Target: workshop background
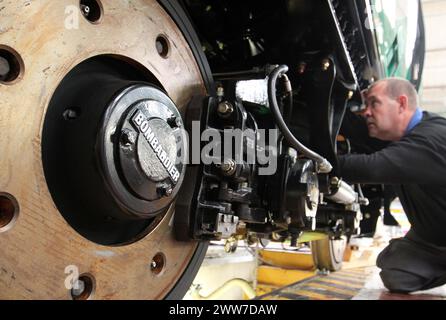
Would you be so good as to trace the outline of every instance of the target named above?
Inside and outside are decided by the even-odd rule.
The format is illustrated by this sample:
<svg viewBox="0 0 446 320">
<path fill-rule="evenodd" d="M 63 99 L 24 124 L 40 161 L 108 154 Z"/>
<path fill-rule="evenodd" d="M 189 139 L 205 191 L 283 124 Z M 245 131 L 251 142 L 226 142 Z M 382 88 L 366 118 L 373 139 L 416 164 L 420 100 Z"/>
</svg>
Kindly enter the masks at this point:
<svg viewBox="0 0 446 320">
<path fill-rule="evenodd" d="M 259 299 L 358 299 L 363 300 L 386 299 L 410 299 L 406 296 L 387 295 L 378 274 L 379 270 L 375 265 L 376 257 L 392 238 L 404 235 L 411 227 L 398 200 L 391 205 L 391 213 L 400 224 L 400 228 L 383 226 L 382 219 L 378 219 L 377 228 L 373 238 L 354 239 L 351 243 L 353 251 L 349 248 L 348 258 L 344 260 L 342 270 L 331 274 L 322 274 L 325 278 L 317 278 L 322 272 L 315 270 L 311 256 L 311 250 L 304 246 L 298 250 L 293 251 L 279 244 L 269 244 L 265 249 L 240 241 L 236 250 L 229 254 L 225 252 L 225 242 L 213 242 L 209 247 L 205 260 L 191 287 L 183 299 L 219 299 L 228 300 L 253 298 L 254 293 Z M 446 116 L 446 38 L 444 34 L 446 15 L 446 0 L 422 0 L 423 6 L 426 40 L 426 54 L 423 75 L 423 84 L 420 93 L 420 104 L 423 109 Z M 446 299 L 446 288 L 440 287 L 427 294 L 415 295 L 413 299 Z"/>
</svg>

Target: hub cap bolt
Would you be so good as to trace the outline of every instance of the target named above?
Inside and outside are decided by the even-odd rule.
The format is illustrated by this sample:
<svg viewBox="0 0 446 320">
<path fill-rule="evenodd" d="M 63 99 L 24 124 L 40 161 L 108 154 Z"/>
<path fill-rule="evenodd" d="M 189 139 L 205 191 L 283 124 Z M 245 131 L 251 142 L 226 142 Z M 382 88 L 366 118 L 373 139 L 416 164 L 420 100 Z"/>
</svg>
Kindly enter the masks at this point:
<svg viewBox="0 0 446 320">
<path fill-rule="evenodd" d="M 162 197 L 167 197 L 173 194 L 173 189 L 171 185 L 169 184 L 162 184 L 164 185 L 160 185 L 157 189 L 158 194 Z"/>
<path fill-rule="evenodd" d="M 124 130 L 121 135 L 121 143 L 125 146 L 129 146 L 135 143 L 136 141 L 136 137 L 135 133 L 129 130 Z"/>
<path fill-rule="evenodd" d="M 172 116 L 171 118 L 167 119 L 167 122 L 171 128 L 180 127 L 182 124 L 181 119 L 178 117 Z"/>
</svg>

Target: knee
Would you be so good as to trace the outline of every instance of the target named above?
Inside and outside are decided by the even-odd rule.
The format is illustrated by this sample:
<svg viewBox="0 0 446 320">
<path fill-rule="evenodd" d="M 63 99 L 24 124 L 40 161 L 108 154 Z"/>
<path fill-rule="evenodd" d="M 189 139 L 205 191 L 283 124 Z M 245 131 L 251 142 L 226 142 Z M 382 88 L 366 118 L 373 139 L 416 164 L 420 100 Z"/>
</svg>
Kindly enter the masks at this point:
<svg viewBox="0 0 446 320">
<path fill-rule="evenodd" d="M 385 287 L 391 292 L 398 293 L 408 293 L 420 290 L 424 287 L 426 283 L 426 279 L 420 276 L 406 271 L 391 269 L 384 269 L 379 273 Z"/>
</svg>

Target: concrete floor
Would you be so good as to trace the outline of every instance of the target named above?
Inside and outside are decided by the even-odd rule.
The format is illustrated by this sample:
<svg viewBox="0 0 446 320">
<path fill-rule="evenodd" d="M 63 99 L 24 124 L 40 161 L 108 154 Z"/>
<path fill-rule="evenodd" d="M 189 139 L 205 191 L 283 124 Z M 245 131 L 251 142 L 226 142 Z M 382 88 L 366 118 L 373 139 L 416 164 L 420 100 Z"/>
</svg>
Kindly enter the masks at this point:
<svg viewBox="0 0 446 320">
<path fill-rule="evenodd" d="M 446 300 L 446 286 L 407 295 L 390 294 L 384 287 L 379 275 L 379 269 L 375 266 L 376 257 L 387 244 L 391 238 L 402 236 L 406 230 L 407 225 L 403 219 L 400 223 L 405 227 L 399 229 L 384 227 L 379 220 L 374 238 L 363 238 L 353 239 L 351 243 L 353 247 L 349 261 L 344 261 L 341 271 L 325 274 L 319 274 L 315 271 L 304 279 L 278 289 L 267 295 L 263 295 L 261 299 L 287 299 L 306 300 L 310 299 L 384 300 Z M 227 254 L 224 250 L 223 241 L 210 246 L 205 260 L 195 279 L 191 288 L 184 299 L 188 300 L 206 297 L 232 279 L 240 279 L 253 288 L 257 288 L 257 278 L 258 266 L 261 262 L 254 247 L 247 246 L 244 242 L 240 240 L 238 249 L 233 253 Z M 238 300 L 247 299 L 247 295 L 240 285 L 232 285 L 212 299 L 227 300 Z"/>
</svg>

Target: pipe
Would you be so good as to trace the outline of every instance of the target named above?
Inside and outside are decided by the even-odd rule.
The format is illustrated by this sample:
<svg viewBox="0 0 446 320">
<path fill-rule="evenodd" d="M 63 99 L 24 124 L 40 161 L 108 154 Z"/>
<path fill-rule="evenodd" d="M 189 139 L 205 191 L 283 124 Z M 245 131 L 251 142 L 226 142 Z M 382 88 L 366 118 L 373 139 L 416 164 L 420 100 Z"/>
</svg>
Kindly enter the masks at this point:
<svg viewBox="0 0 446 320">
<path fill-rule="evenodd" d="M 290 145 L 292 147 L 299 151 L 303 154 L 310 159 L 314 160 L 317 164 L 317 168 L 318 172 L 323 173 L 329 173 L 332 169 L 332 165 L 327 160 L 317 153 L 311 150 L 298 141 L 295 137 L 291 132 L 283 119 L 277 102 L 276 91 L 276 83 L 278 78 L 288 71 L 288 66 L 282 65 L 273 70 L 269 76 L 268 83 L 268 96 L 270 108 L 276 123 L 283 135 Z"/>
<path fill-rule="evenodd" d="M 336 192 L 326 197 L 327 198 L 337 203 L 347 205 L 355 203 L 357 200 L 357 194 L 352 187 L 345 182 L 340 180 L 338 188 Z"/>
<path fill-rule="evenodd" d="M 249 283 L 243 279 L 237 278 L 230 280 L 223 284 L 223 285 L 207 296 L 203 296 L 199 293 L 199 289 L 195 288 L 191 293 L 191 296 L 196 300 L 216 300 L 220 297 L 224 295 L 229 289 L 236 287 L 240 287 L 246 295 L 247 295 L 248 299 L 252 299 L 256 297 L 256 293 Z"/>
</svg>

